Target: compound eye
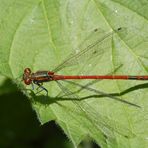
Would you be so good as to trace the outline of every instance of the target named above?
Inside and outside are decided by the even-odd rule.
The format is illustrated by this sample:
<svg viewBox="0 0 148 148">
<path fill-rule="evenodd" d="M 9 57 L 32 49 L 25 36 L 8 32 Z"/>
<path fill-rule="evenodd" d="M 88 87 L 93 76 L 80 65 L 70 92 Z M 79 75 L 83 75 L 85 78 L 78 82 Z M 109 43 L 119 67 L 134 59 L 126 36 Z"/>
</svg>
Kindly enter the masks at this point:
<svg viewBox="0 0 148 148">
<path fill-rule="evenodd" d="M 29 79 L 25 79 L 24 82 L 26 85 L 30 85 L 32 81 L 32 80 L 28 78 Z"/>
<path fill-rule="evenodd" d="M 25 68 L 24 73 L 31 74 L 31 69 L 29 68 Z"/>
</svg>

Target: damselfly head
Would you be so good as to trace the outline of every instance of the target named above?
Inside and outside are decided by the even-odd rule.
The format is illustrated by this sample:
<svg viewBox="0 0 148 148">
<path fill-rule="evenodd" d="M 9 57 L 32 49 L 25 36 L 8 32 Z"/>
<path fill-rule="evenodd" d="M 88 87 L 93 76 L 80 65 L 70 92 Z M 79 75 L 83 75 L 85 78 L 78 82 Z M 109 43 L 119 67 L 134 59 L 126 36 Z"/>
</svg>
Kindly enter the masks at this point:
<svg viewBox="0 0 148 148">
<path fill-rule="evenodd" d="M 29 68 L 25 68 L 24 73 L 29 74 L 31 74 L 31 69 Z"/>
<path fill-rule="evenodd" d="M 25 68 L 23 76 L 23 80 L 26 85 L 30 85 L 32 83 L 31 74 L 31 69 L 29 68 Z"/>
</svg>

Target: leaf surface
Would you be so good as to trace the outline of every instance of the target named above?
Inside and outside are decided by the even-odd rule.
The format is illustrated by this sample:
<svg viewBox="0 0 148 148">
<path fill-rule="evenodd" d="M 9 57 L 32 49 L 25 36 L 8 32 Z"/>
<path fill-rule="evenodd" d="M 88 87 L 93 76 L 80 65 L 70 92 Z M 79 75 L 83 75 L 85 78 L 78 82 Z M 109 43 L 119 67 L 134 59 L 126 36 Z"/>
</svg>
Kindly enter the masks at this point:
<svg viewBox="0 0 148 148">
<path fill-rule="evenodd" d="M 148 49 L 147 51 L 148 43 L 148 12 L 147 14 L 148 3 L 146 0 L 140 1 L 132 0 L 128 1 L 120 0 L 94 0 L 76 1 L 72 0 L 68 1 L 60 0 L 0 0 L 0 38 L 0 73 L 10 78 L 15 79 L 22 75 L 24 68 L 29 67 L 34 71 L 41 70 L 52 70 L 64 60 L 66 59 L 71 52 L 74 53 L 78 47 L 84 47 L 82 43 L 92 43 L 96 40 L 102 38 L 104 34 L 93 35 L 94 29 L 102 30 L 106 34 L 120 27 L 126 28 L 126 31 L 121 33 L 115 33 L 107 39 L 107 42 L 103 41 L 99 49 L 104 51 L 102 55 L 92 57 L 88 60 L 83 61 L 74 66 L 63 69 L 57 73 L 64 74 L 84 74 L 105 75 L 112 72 L 121 65 L 123 66 L 117 70 L 114 74 L 139 75 L 147 75 L 148 69 Z M 30 102 L 37 113 L 39 119 L 42 124 L 51 120 L 55 120 L 67 135 L 74 145 L 76 147 L 84 138 L 88 136 L 93 139 L 96 143 L 102 147 L 147 147 L 148 143 L 148 130 L 147 118 L 148 106 L 147 99 L 148 95 L 147 90 L 148 83 L 143 81 L 115 81 L 103 80 L 95 83 L 89 87 L 139 105 L 140 109 L 114 100 L 109 97 L 83 89 L 79 91 L 80 87 L 66 83 L 61 82 L 63 86 L 73 92 L 77 91 L 78 93 L 64 98 L 62 93 L 56 82 L 45 83 L 44 87 L 48 88 L 49 96 L 47 99 L 45 91 L 38 95 L 31 94 Z M 75 81 L 82 85 L 85 85 L 91 81 Z M 86 99 L 76 100 L 78 96 Z M 31 90 L 31 85 L 26 87 Z M 27 96 L 31 91 L 26 91 Z"/>
</svg>

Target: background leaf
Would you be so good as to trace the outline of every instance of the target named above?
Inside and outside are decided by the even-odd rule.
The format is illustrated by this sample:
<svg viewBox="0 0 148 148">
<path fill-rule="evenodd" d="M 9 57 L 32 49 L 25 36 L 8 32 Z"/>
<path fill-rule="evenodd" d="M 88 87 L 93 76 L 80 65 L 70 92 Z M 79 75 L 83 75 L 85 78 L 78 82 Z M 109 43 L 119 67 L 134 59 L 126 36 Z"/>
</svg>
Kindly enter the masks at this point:
<svg viewBox="0 0 148 148">
<path fill-rule="evenodd" d="M 109 73 L 122 64 L 123 66 L 115 73 L 120 74 L 142 75 L 147 74 L 148 67 L 147 52 L 148 31 L 147 14 L 148 2 L 145 0 L 140 1 L 132 0 L 128 1 L 120 0 L 94 0 L 76 1 L 72 0 L 68 1 L 58 0 L 20 0 L 0 0 L 0 8 L 1 12 L 0 17 L 0 70 L 1 74 L 13 79 L 20 77 L 22 75 L 24 68 L 29 67 L 34 71 L 39 70 L 52 70 L 60 63 L 90 35 L 94 29 L 98 28 L 109 32 L 120 27 L 128 29 L 125 34 L 116 33 L 113 37 L 111 46 L 107 49 L 104 56 L 100 59 L 94 58 L 91 62 L 96 63 L 95 67 L 84 66 L 85 71 L 94 74 L 105 74 Z M 36 96 L 32 94 L 30 100 L 34 109 L 37 113 L 39 119 L 42 124 L 51 120 L 55 120 L 61 127 L 75 146 L 79 144 L 81 140 L 88 136 L 93 139 L 102 147 L 147 147 L 147 136 L 148 132 L 147 121 L 147 83 L 140 81 L 101 81 L 91 86 L 95 89 L 110 93 L 122 99 L 132 102 L 141 106 L 141 110 L 112 100 L 106 97 L 94 97 L 80 101 L 64 100 L 57 96 L 60 92 L 58 86 L 53 82 L 44 85 L 49 90 L 49 98 L 45 97 L 45 93 Z M 65 69 L 60 73 L 65 74 L 81 74 L 82 70 L 80 66 L 69 69 Z M 84 90 L 77 94 L 81 97 L 93 95 L 91 92 Z M 68 87 L 72 91 L 77 91 L 76 87 L 65 83 L 64 86 Z M 88 81 L 81 81 L 84 86 Z M 30 86 L 26 88 L 32 88 Z"/>
<path fill-rule="evenodd" d="M 1 131 L 0 134 L 0 147 L 6 148 L 7 147 L 20 147 L 24 148 L 28 147 L 32 148 L 41 147 L 51 147 L 49 146 L 56 147 L 68 148 L 72 147 L 72 143 L 71 145 L 69 140 L 68 142 L 63 132 L 61 132 L 61 129 L 55 126 L 54 121 L 47 123 L 42 126 L 40 124 L 37 118 L 36 117 L 35 111 L 33 110 L 29 101 L 21 92 L 14 90 L 17 90 L 16 86 L 9 80 L 5 78 L 3 85 L 1 85 L 0 90 L 0 101 L 1 99 L 0 108 L 0 115 L 1 119 L 0 126 Z"/>
</svg>

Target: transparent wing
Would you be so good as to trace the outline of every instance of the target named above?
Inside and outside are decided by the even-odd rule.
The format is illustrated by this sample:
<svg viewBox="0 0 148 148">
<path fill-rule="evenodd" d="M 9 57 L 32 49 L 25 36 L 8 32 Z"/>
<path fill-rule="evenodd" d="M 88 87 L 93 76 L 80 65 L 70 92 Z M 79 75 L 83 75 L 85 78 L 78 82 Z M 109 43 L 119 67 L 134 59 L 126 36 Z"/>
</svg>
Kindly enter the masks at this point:
<svg viewBox="0 0 148 148">
<path fill-rule="evenodd" d="M 64 82 L 66 82 L 76 86 L 80 87 L 81 90 L 85 89 L 89 91 L 94 92 L 94 93 L 99 95 L 102 96 L 107 97 L 107 98 L 115 100 L 125 104 L 140 108 L 141 108 L 141 107 L 135 104 L 125 100 L 123 100 L 117 97 L 110 94 L 105 93 L 105 92 L 94 89 L 85 85 L 85 86 L 82 85 L 78 83 L 72 81 L 68 81 L 64 80 Z M 73 94 L 77 94 L 80 90 L 79 90 L 75 92 L 73 92 Z M 84 97 L 83 99 L 85 99 Z"/>
<path fill-rule="evenodd" d="M 56 81 L 58 85 L 61 89 L 64 94 L 68 96 L 68 98 L 72 97 L 74 99 L 71 99 L 72 101 L 76 106 L 81 113 L 83 113 L 84 117 L 98 130 L 104 133 L 105 134 L 114 134 L 114 132 L 116 132 L 126 137 L 133 137 L 134 135 L 130 129 L 126 127 L 125 127 L 116 121 L 116 123 L 114 120 L 110 119 L 106 116 L 103 116 L 98 112 L 90 105 L 84 100 L 82 102 L 80 99 L 77 95 L 74 94 L 65 87 L 58 81 Z M 71 108 L 67 109 L 70 110 L 70 109 Z"/>
<path fill-rule="evenodd" d="M 123 28 L 119 28 L 113 31 L 109 32 L 102 31 L 101 29 L 96 29 L 82 42 L 78 48 L 79 49 L 74 50 L 74 53 L 71 53 L 66 60 L 65 60 L 52 71 L 56 72 L 59 71 L 64 68 L 67 67 L 81 63 L 87 63 L 84 61 L 88 61 L 87 62 L 91 59 L 97 57 L 99 59 L 107 50 L 108 49 L 111 47 L 113 34 L 118 33 L 124 32 L 126 30 Z"/>
<path fill-rule="evenodd" d="M 122 103 L 135 107 L 141 108 L 141 107 L 131 102 L 121 99 L 115 95 L 108 94 L 102 91 L 94 89 L 91 87 L 90 86 L 95 84 L 96 83 L 100 82 L 101 81 L 103 80 L 95 80 L 91 81 L 84 85 L 78 83 L 73 81 L 67 80 L 60 80 L 63 81 L 67 83 L 71 84 L 78 87 L 79 89 L 74 92 L 71 93 L 73 94 L 70 93 L 71 96 L 72 94 L 75 95 L 79 93 L 84 90 L 87 90 L 94 93 L 95 94 L 97 94 L 97 96 L 93 95 L 93 97 L 99 97 L 103 96 L 109 98 L 107 99 L 112 99 L 121 103 Z M 114 71 L 107 74 L 108 75 L 113 74 L 123 65 L 121 65 L 117 67 Z M 84 97 L 84 98 L 80 98 L 84 100 L 86 98 L 87 98 L 89 97 Z M 65 94 L 65 95 L 62 95 L 64 96 L 66 95 L 67 97 L 68 95 L 69 94 Z M 60 94 L 63 92 L 59 93 L 59 97 L 60 95 Z"/>
<path fill-rule="evenodd" d="M 96 83 L 97 83 L 103 80 L 104 79 L 100 80 L 102 79 L 98 80 L 92 80 L 90 81 L 82 87 L 79 88 L 81 89 L 79 89 L 74 93 L 78 93 L 82 91 L 83 89 L 93 85 Z M 114 75 L 123 65 L 122 64 L 120 65 L 116 68 L 115 69 L 115 70 L 105 75 Z"/>
</svg>

